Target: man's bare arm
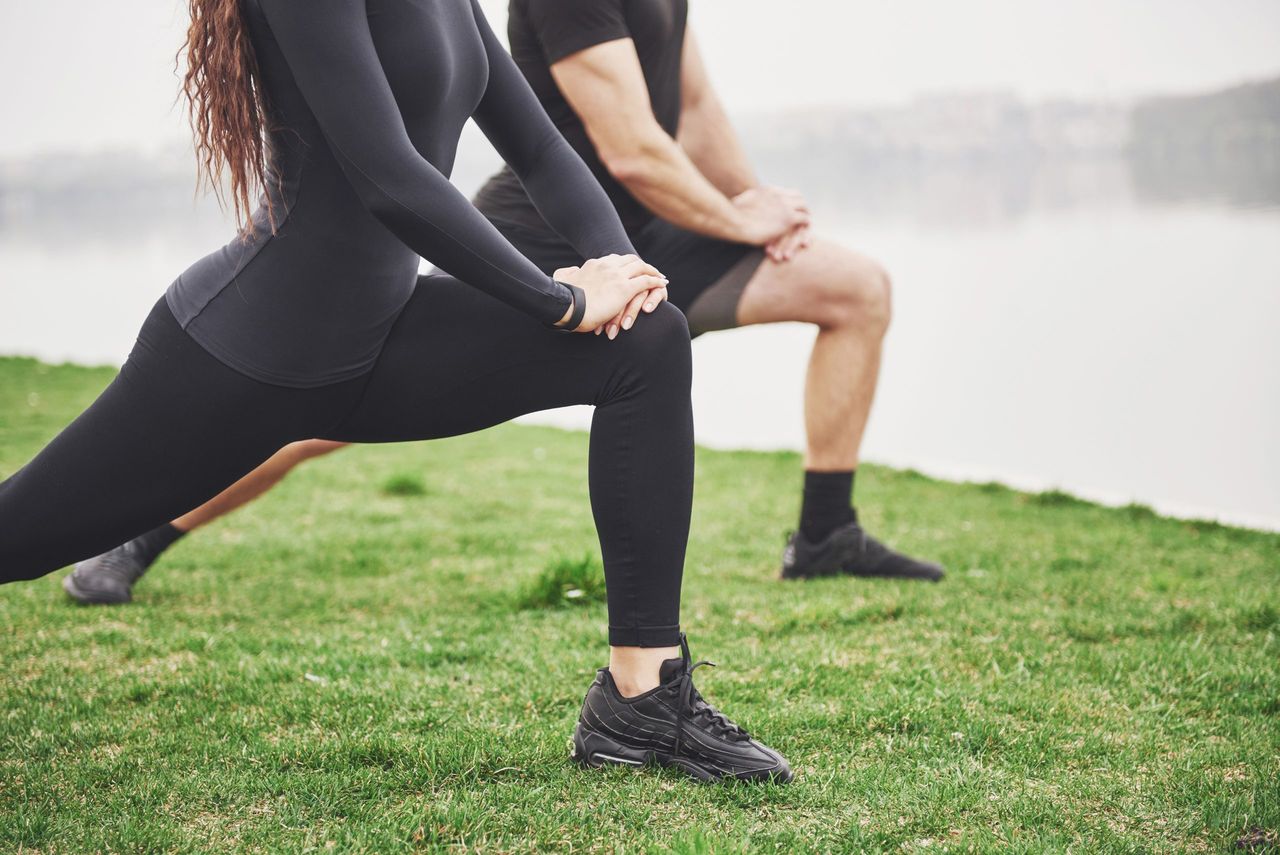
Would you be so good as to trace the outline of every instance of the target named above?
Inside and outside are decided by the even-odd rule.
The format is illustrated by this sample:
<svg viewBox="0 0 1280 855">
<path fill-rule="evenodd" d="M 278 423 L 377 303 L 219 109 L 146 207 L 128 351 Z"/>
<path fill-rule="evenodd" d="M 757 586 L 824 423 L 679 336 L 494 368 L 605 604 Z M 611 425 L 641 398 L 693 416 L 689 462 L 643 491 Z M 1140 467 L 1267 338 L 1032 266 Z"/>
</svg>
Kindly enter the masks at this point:
<svg viewBox="0 0 1280 855">
<path fill-rule="evenodd" d="M 607 170 L 646 207 L 665 220 L 692 231 L 725 239 L 763 245 L 806 221 L 809 215 L 775 194 L 753 192 L 736 204 L 701 173 L 678 143 L 664 131 L 654 115 L 640 63 L 631 39 L 619 39 L 593 46 L 554 63 L 550 68 L 559 88 L 583 122 L 590 139 Z"/>
<path fill-rule="evenodd" d="M 686 32 L 682 61 L 682 113 L 676 139 L 702 174 L 725 195 L 731 198 L 759 184 L 745 151 L 711 83 L 692 30 Z"/>
</svg>

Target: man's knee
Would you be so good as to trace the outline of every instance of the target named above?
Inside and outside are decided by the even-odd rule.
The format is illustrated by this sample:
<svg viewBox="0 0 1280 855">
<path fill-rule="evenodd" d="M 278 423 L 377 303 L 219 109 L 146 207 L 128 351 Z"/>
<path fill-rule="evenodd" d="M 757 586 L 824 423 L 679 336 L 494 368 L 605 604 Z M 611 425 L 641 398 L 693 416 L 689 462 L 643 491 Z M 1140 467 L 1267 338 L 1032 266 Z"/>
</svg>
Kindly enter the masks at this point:
<svg viewBox="0 0 1280 855">
<path fill-rule="evenodd" d="M 292 456 L 299 462 L 322 456 L 345 447 L 348 443 L 317 439 L 312 439 L 291 443 L 287 448 Z"/>
<path fill-rule="evenodd" d="M 864 333 L 881 336 L 887 331 L 892 315 L 892 282 L 889 273 L 879 262 L 864 256 L 857 256 L 841 271 L 834 294 L 834 314 L 839 326 L 855 327 Z"/>
</svg>

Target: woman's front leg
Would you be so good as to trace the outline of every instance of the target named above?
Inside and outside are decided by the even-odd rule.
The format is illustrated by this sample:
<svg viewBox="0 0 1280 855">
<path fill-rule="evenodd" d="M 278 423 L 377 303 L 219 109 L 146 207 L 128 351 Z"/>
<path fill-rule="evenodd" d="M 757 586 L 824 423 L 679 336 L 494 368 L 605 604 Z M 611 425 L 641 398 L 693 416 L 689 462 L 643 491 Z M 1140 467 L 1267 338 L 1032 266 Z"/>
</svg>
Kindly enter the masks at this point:
<svg viewBox="0 0 1280 855">
<path fill-rule="evenodd" d="M 791 772 L 782 758 L 710 706 L 692 686 L 693 668 L 680 627 L 680 594 L 692 501 L 693 437 L 690 398 L 691 360 L 688 328 L 682 313 L 665 303 L 614 339 L 550 331 L 448 277 L 428 277 L 396 324 L 356 411 L 328 438 L 359 442 L 396 441 L 450 436 L 479 430 L 530 412 L 575 404 L 595 404 L 589 466 L 591 502 L 604 561 L 609 615 L 610 665 L 600 670 L 587 693 L 573 739 L 573 758 L 584 765 L 663 763 L 706 781 L 728 778 L 790 780 Z"/>
</svg>

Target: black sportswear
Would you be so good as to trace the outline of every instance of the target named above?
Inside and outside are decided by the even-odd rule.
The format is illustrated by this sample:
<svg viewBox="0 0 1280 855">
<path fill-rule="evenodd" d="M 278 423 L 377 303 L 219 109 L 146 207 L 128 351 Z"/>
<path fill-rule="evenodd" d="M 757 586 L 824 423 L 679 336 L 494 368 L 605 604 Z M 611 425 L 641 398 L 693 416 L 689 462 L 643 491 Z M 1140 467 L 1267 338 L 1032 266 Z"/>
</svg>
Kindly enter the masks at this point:
<svg viewBox="0 0 1280 855">
<path fill-rule="evenodd" d="M 681 114 L 680 79 L 687 13 L 687 0 L 512 0 L 507 28 L 513 57 L 556 126 L 593 172 L 612 200 L 639 254 L 669 277 L 669 299 L 687 315 L 693 335 L 737 326 L 737 309 L 744 287 L 765 258 L 761 248 L 698 234 L 659 219 L 641 205 L 604 167 L 583 123 L 559 89 L 549 67 L 573 53 L 610 40 L 629 38 L 634 43 L 655 117 L 666 132 L 675 137 Z M 475 198 L 476 207 L 527 257 L 546 273 L 582 263 L 584 255 L 547 223 L 516 174 L 506 166 L 483 186 Z"/>
<path fill-rule="evenodd" d="M 811 542 L 801 530 L 790 535 L 783 555 L 781 575 L 783 579 L 793 579 L 840 575 L 893 578 L 939 582 L 946 573 L 940 565 L 912 558 L 892 550 L 867 534 L 856 520 L 835 529 L 821 541 Z"/>
<path fill-rule="evenodd" d="M 63 579 L 63 588 L 73 599 L 86 604 L 117 604 L 130 602 L 132 587 L 167 548 L 187 534 L 170 523 L 165 523 L 111 550 L 78 563 L 73 572 Z"/>
<path fill-rule="evenodd" d="M 608 669 L 600 669 L 585 697 L 573 738 L 572 759 L 585 766 L 622 765 L 641 766 L 652 763 L 677 768 L 702 781 L 727 779 L 791 781 L 792 771 L 779 753 L 761 743 L 705 701 L 692 683 L 693 670 L 710 662 L 692 663 L 686 638 L 680 634 L 681 658 L 665 660 L 660 669 L 661 685 L 650 691 L 628 699 L 620 694 Z"/>
<path fill-rule="evenodd" d="M 448 180 L 462 126 L 472 115 L 520 180 L 541 217 L 587 258 L 634 252 L 605 194 L 549 119 L 518 69 L 489 28 L 475 0 L 434 0 L 428 3 L 370 0 L 246 0 L 243 6 L 271 113 L 272 178 L 268 191 L 277 231 L 273 236 L 266 206 L 254 214 L 252 232 L 194 264 L 175 281 L 165 296 L 182 328 L 219 360 L 254 379 L 283 386 L 316 387 L 357 377 L 370 370 L 395 319 L 414 292 L 420 255 L 447 272 L 548 325 L 561 319 L 570 303 L 569 292 L 517 252 Z"/>
<path fill-rule="evenodd" d="M 630 235 L 639 255 L 670 279 L 669 300 L 686 314 L 693 335 L 737 326 L 737 307 L 745 287 L 765 258 L 761 248 L 696 234 L 660 219 L 655 220 Z M 526 257 L 548 274 L 564 267 L 580 265 L 584 258 L 544 224 L 537 229 L 511 224 L 495 217 L 493 225 Z M 481 196 L 476 203 L 487 216 L 492 216 Z"/>
<path fill-rule="evenodd" d="M 687 0 L 510 0 L 508 34 L 513 59 L 564 138 L 579 153 L 615 205 L 625 227 L 631 234 L 655 218 L 605 168 L 587 135 L 585 126 L 558 88 L 549 67 L 574 53 L 605 42 L 627 38 L 633 41 L 645 78 L 653 113 L 661 127 L 673 138 L 677 133 L 681 104 L 681 69 L 687 17 Z M 546 228 L 516 172 L 506 167 L 483 188 L 476 202 L 490 217 L 534 229 Z"/>
<path fill-rule="evenodd" d="M 800 518 L 800 529 L 810 542 L 819 542 L 838 527 L 857 519 L 852 504 L 852 497 L 855 475 L 853 470 L 830 472 L 805 470 Z"/>
<path fill-rule="evenodd" d="M 180 328 L 162 299 L 153 309 L 126 364 L 101 396 L 28 464 L 0 485 L 0 582 L 34 578 L 112 548 L 202 504 L 290 442 L 313 437 L 364 443 L 421 440 L 471 432 L 538 410 L 576 404 L 594 404 L 588 479 L 607 580 L 611 644 L 664 647 L 677 643 L 680 587 L 692 496 L 693 455 L 690 401 L 691 358 L 686 321 L 675 307 L 663 304 L 618 339 L 557 332 L 445 274 L 423 277 L 388 334 L 375 367 L 358 378 L 313 389 L 281 387 L 247 377 L 214 358 Z"/>
<path fill-rule="evenodd" d="M 77 602 L 88 605 L 113 605 L 131 602 L 133 585 L 144 575 L 149 566 L 134 552 L 135 539 L 77 564 L 72 572 L 63 579 L 62 585 L 67 595 Z"/>
<path fill-rule="evenodd" d="M 471 0 L 406 3 L 388 0 L 247 0 L 245 8 L 272 117 L 274 237 L 266 210 L 256 212 L 254 232 L 193 266 L 153 309 L 126 364 L 101 396 L 24 467 L 0 484 L 0 582 L 34 578 L 115 547 L 205 502 L 290 442 L 314 437 L 362 443 L 419 440 L 473 432 L 529 412 L 574 404 L 594 404 L 588 479 L 608 584 L 611 644 L 668 647 L 678 640 L 679 595 L 692 494 L 693 459 L 688 327 L 677 308 L 662 304 L 616 340 L 549 330 L 569 306 L 569 291 L 524 259 L 446 180 L 463 120 L 471 113 L 523 179 L 542 213 L 585 257 L 633 250 L 608 199 L 552 125 Z M 416 251 L 456 274 L 416 277 Z"/>
</svg>

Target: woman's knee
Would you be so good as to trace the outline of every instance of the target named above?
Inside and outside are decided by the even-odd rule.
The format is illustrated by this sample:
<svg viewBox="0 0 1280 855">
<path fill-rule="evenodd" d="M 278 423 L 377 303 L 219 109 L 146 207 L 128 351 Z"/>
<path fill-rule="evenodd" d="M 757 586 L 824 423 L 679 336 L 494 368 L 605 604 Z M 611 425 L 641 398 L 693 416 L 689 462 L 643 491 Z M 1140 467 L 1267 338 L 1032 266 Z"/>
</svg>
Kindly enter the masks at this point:
<svg viewBox="0 0 1280 855">
<path fill-rule="evenodd" d="M 647 388 L 682 389 L 687 393 L 692 374 L 689 326 L 682 312 L 670 303 L 663 302 L 651 313 L 642 313 L 630 330 L 622 331 L 615 340 L 602 343 L 602 349 L 612 357 L 613 369 L 597 404 Z"/>
<path fill-rule="evenodd" d="M 652 313 L 640 315 L 631 330 L 623 332 L 612 344 L 625 340 L 624 344 L 638 365 L 649 370 L 658 371 L 683 371 L 690 374 L 691 358 L 691 338 L 688 324 L 684 314 L 670 302 L 662 302 Z"/>
</svg>

